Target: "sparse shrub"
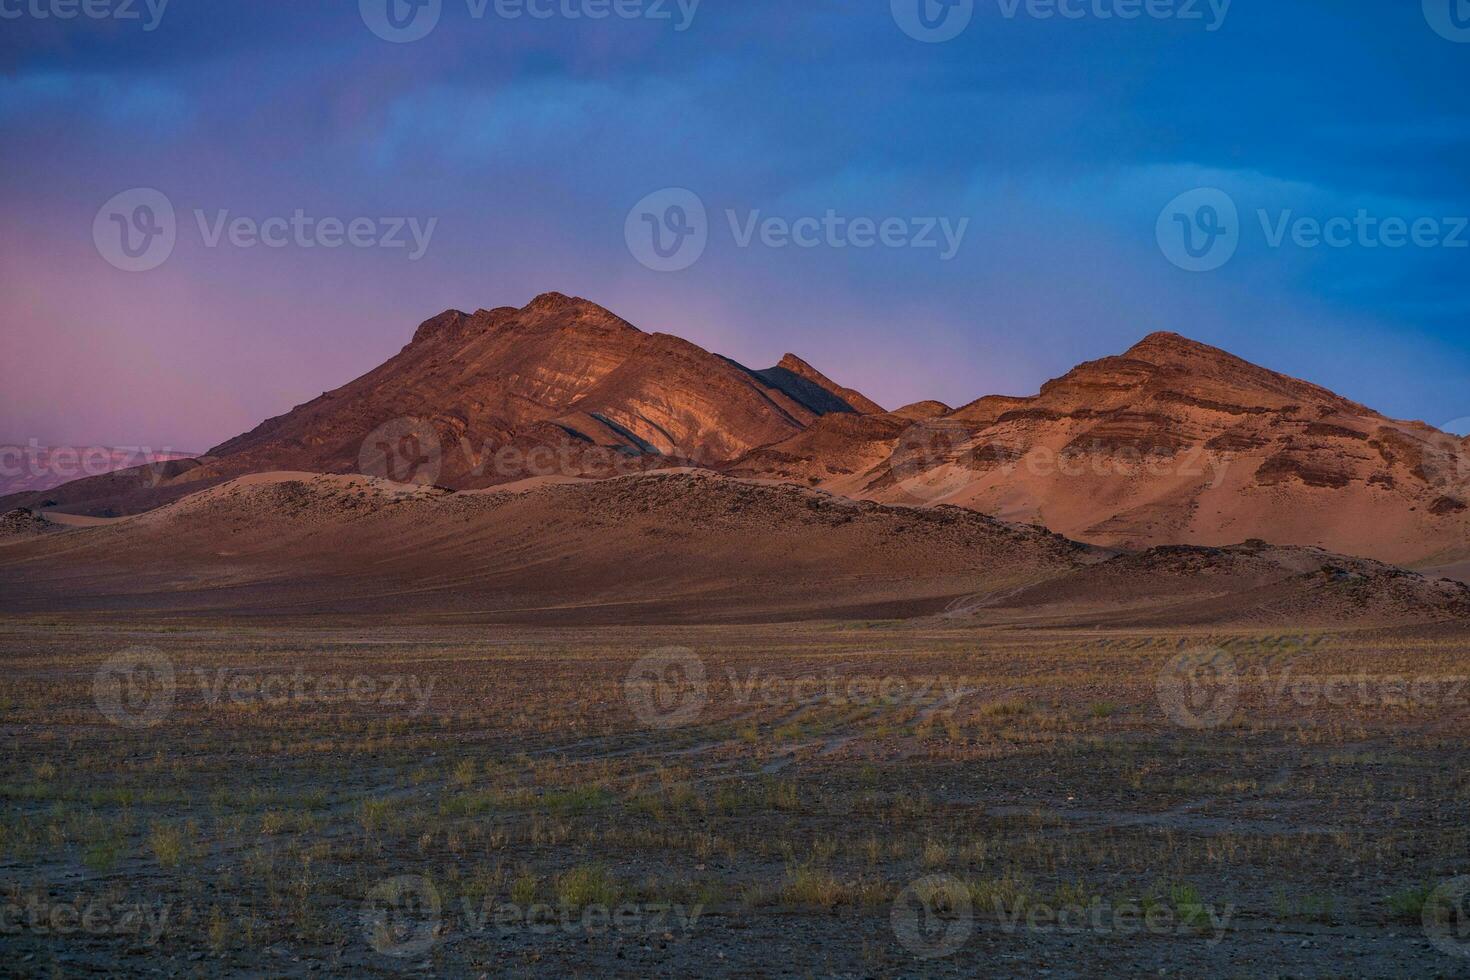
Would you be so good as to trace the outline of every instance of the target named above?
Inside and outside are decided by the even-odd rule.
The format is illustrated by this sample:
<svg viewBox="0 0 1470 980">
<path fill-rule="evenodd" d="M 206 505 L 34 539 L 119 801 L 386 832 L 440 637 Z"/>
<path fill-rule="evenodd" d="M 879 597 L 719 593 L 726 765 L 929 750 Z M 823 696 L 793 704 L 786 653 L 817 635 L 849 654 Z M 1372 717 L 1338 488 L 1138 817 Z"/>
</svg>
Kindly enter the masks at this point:
<svg viewBox="0 0 1470 980">
<path fill-rule="evenodd" d="M 1282 919 L 1298 919 L 1328 923 L 1334 922 L 1336 916 L 1336 898 L 1329 894 L 1292 897 L 1283 890 L 1278 890 L 1274 900 L 1274 905 L 1277 916 Z"/>
<path fill-rule="evenodd" d="M 1056 889 L 1053 896 L 1055 905 L 1070 907 L 1088 907 L 1096 896 L 1084 883 L 1075 881 L 1061 884 Z"/>
<path fill-rule="evenodd" d="M 781 891 L 781 899 L 789 904 L 827 909 L 831 909 L 842 901 L 845 891 L 842 883 L 829 873 L 807 865 L 788 869 L 787 880 Z"/>
<path fill-rule="evenodd" d="M 1003 719 L 1017 717 L 1030 713 L 1030 706 L 1024 702 L 1015 699 L 1009 700 L 992 702 L 983 706 L 979 712 L 982 717 L 997 719 Z"/>
<path fill-rule="evenodd" d="M 1208 915 L 1197 888 L 1188 884 L 1177 884 L 1170 888 L 1169 898 L 1179 922 L 1193 928 L 1204 927 L 1208 922 Z"/>
<path fill-rule="evenodd" d="M 921 865 L 927 868 L 936 868 L 949 865 L 953 848 L 947 843 L 930 839 L 924 843 L 920 858 Z"/>
<path fill-rule="evenodd" d="M 360 812 L 360 822 L 365 832 L 370 835 L 375 833 L 387 823 L 391 808 L 389 801 L 369 799 L 362 801 Z"/>
<path fill-rule="evenodd" d="M 218 906 L 212 906 L 208 928 L 208 942 L 212 950 L 219 953 L 229 944 L 230 926 L 227 917 L 223 914 Z"/>
<path fill-rule="evenodd" d="M 602 865 L 580 865 L 559 876 L 556 882 L 556 893 L 558 901 L 561 905 L 572 910 L 579 910 L 590 905 L 612 906 L 616 904 L 621 894 L 620 888 Z"/>
<path fill-rule="evenodd" d="M 177 825 L 156 822 L 151 825 L 149 836 L 149 846 L 160 866 L 166 868 L 176 868 L 188 857 L 189 847 L 184 828 Z"/>
<path fill-rule="evenodd" d="M 511 899 L 514 903 L 523 906 L 529 905 L 535 900 L 538 888 L 538 879 L 528 871 L 523 871 L 512 884 L 510 889 Z"/>
<path fill-rule="evenodd" d="M 797 786 L 794 782 L 787 781 L 767 780 L 763 786 L 765 805 L 778 810 L 790 811 L 798 808 L 799 802 Z"/>
<path fill-rule="evenodd" d="M 115 866 L 121 851 L 121 842 L 114 838 L 107 838 L 90 843 L 84 850 L 82 859 L 85 867 L 94 872 L 102 873 L 109 871 Z"/>
<path fill-rule="evenodd" d="M 1386 904 L 1395 918 L 1417 924 L 1423 921 L 1425 908 L 1435 891 L 1434 885 L 1421 885 L 1402 890 L 1387 897 Z"/>
<path fill-rule="evenodd" d="M 972 904 L 977 911 L 1013 914 L 1028 908 L 1035 902 L 1035 893 L 1028 880 L 1013 872 L 1007 872 L 1004 876 L 974 880 L 969 883 Z"/>
</svg>

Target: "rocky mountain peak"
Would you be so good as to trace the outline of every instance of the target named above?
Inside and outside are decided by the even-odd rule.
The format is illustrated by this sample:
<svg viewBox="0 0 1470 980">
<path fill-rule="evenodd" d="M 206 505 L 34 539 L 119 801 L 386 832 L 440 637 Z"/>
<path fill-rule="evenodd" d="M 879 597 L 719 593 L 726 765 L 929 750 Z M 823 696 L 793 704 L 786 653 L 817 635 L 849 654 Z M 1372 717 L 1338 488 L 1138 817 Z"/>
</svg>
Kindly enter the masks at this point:
<svg viewBox="0 0 1470 980">
<path fill-rule="evenodd" d="M 1149 334 L 1126 351 L 1122 356 L 1128 358 L 1161 366 L 1185 364 L 1205 360 L 1230 362 L 1242 364 L 1246 363 L 1225 351 L 1170 331 L 1158 331 Z"/>
<path fill-rule="evenodd" d="M 833 404 L 819 406 L 808 399 L 800 399 L 823 413 L 830 411 L 850 411 L 859 414 L 878 414 L 884 411 L 882 407 L 853 389 L 840 386 L 794 353 L 786 352 L 774 368 L 760 373 L 765 379 L 774 383 L 783 374 L 819 388 L 837 401 Z"/>
</svg>

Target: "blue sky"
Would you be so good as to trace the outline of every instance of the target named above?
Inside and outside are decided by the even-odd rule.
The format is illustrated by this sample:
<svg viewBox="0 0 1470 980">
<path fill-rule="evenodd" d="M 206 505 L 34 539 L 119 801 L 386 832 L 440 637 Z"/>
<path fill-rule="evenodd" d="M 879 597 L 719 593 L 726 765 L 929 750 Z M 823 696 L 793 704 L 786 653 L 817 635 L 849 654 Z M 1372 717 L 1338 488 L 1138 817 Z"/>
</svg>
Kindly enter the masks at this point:
<svg viewBox="0 0 1470 980">
<path fill-rule="evenodd" d="M 397 44 L 376 35 L 357 0 L 256 4 L 171 0 L 156 17 L 138 0 L 138 17 L 54 17 L 56 0 L 0 0 L 0 203 L 9 225 L 0 240 L 0 311 L 11 346 L 0 366 L 0 440 L 205 448 L 365 371 L 400 349 L 418 322 L 443 309 L 519 304 L 548 289 L 590 297 L 646 329 L 672 332 L 759 368 L 790 350 L 890 407 L 931 396 L 957 405 L 986 393 L 1026 394 L 1080 361 L 1122 351 L 1150 331 L 1168 328 L 1328 386 L 1390 414 L 1470 431 L 1470 247 L 1456 219 L 1470 214 L 1470 47 L 1435 3 L 1153 0 L 1140 17 L 1121 19 L 1131 0 L 1069 0 L 1065 18 L 1043 4 L 977 0 L 958 36 L 932 44 L 904 32 L 905 0 L 702 0 L 666 0 L 528 0 L 552 16 L 508 18 L 469 0 L 445 0 L 427 37 Z M 368 220 L 380 240 L 397 218 L 433 229 L 420 258 L 407 248 L 209 243 L 209 227 L 244 217 L 256 226 L 300 212 L 312 219 Z M 640 264 L 626 234 L 630 208 L 665 187 L 692 190 L 704 207 L 708 246 L 689 267 L 662 273 Z M 160 190 L 176 211 L 176 243 L 161 264 L 141 272 L 115 267 L 93 233 L 105 205 L 137 187 Z M 1198 187 L 1222 190 L 1237 210 L 1234 253 L 1210 272 L 1180 269 L 1161 240 L 1168 204 Z M 751 221 L 819 219 L 828 214 L 905 227 L 905 243 L 859 247 L 841 236 L 805 247 L 742 243 L 735 230 Z M 1270 232 L 1357 217 L 1420 223 L 1421 241 L 1390 248 L 1375 231 L 1312 247 Z M 965 228 L 953 258 L 907 244 L 928 220 Z M 640 16 L 588 19 L 600 2 Z"/>
</svg>

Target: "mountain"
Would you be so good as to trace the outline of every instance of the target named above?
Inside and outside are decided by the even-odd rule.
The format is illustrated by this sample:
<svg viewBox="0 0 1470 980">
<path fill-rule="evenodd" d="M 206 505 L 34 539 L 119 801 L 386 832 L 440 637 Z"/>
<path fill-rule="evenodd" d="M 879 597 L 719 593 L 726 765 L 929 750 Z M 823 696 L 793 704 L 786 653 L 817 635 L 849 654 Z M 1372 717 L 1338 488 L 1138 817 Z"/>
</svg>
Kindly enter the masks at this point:
<svg viewBox="0 0 1470 980">
<path fill-rule="evenodd" d="M 560 470 L 593 472 L 631 454 L 716 464 L 800 431 L 823 414 L 856 411 L 848 397 L 867 407 L 867 400 L 839 388 L 792 356 L 768 371 L 754 371 L 666 333 L 647 334 L 594 303 L 549 292 L 519 310 L 507 307 L 470 314 L 450 310 L 424 323 L 400 353 L 369 374 L 211 450 L 206 472 L 224 474 L 280 469 L 341 473 L 358 471 L 366 437 L 380 427 L 405 418 L 438 440 L 441 457 L 435 482 L 457 489 L 485 486 L 538 472 L 523 454 L 554 446 Z M 520 452 L 495 454 L 508 447 Z"/>
<path fill-rule="evenodd" d="M 456 492 L 359 476 L 279 473 L 240 477 L 150 512 L 100 525 L 36 534 L 23 514 L 9 540 L 0 521 L 0 590 L 13 613 L 273 618 L 350 614 L 406 622 L 509 622 L 565 625 L 931 618 L 952 626 L 1170 624 L 1337 627 L 1439 622 L 1470 617 L 1470 588 L 1365 560 L 1259 544 L 1224 549 L 1172 548 L 1122 555 L 1072 542 L 1040 528 L 1008 523 L 961 508 L 882 505 L 786 485 L 743 481 L 702 471 L 671 470 L 603 480 L 538 478 L 491 490 Z"/>
<path fill-rule="evenodd" d="M 646 333 L 588 300 L 547 292 L 520 309 L 504 307 L 469 314 L 451 309 L 423 323 L 403 350 L 371 372 L 211 449 L 182 472 L 166 475 L 145 469 L 112 480 L 86 479 L 49 492 L 0 498 L 0 508 L 52 506 L 85 513 L 116 515 L 137 512 L 238 475 L 278 470 L 354 473 L 467 490 L 548 473 L 605 476 L 691 462 L 717 466 L 758 446 L 788 438 L 823 416 L 882 410 L 859 393 L 839 386 L 791 353 L 770 369 L 753 370 L 666 333 Z"/>
<path fill-rule="evenodd" d="M 1220 350 L 1171 333 L 1155 333 L 1121 355 L 1084 363 L 1029 397 L 988 396 L 945 414 L 896 413 L 851 419 L 826 418 L 778 443 L 758 448 L 726 468 L 731 474 L 792 480 L 854 497 L 894 502 L 961 505 L 1006 519 L 1038 523 L 1074 539 L 1132 549 L 1168 544 L 1226 545 L 1254 538 L 1282 544 L 1313 546 L 1400 563 L 1447 564 L 1470 555 L 1470 445 L 1422 423 L 1393 420 L 1313 384 L 1259 367 Z"/>
<path fill-rule="evenodd" d="M 1470 574 L 1470 556 L 1470 442 L 1420 423 L 1394 420 L 1316 385 L 1277 373 L 1174 333 L 1153 333 L 1120 355 L 1083 363 L 1031 396 L 986 395 L 957 408 L 925 400 L 889 412 L 790 353 L 772 368 L 753 370 L 666 333 L 647 333 L 592 302 L 548 292 L 521 308 L 444 312 L 419 326 L 410 343 L 378 369 L 210 450 L 206 456 L 88 478 L 42 492 L 0 497 L 0 512 L 18 507 L 99 515 L 137 513 L 244 474 L 283 471 L 356 473 L 459 490 L 480 489 L 534 477 L 607 477 L 692 465 L 744 479 L 790 482 L 855 499 L 914 505 L 953 504 L 1009 521 L 1041 525 L 1075 540 L 1134 551 L 1164 545 L 1227 546 L 1254 539 Z"/>
</svg>

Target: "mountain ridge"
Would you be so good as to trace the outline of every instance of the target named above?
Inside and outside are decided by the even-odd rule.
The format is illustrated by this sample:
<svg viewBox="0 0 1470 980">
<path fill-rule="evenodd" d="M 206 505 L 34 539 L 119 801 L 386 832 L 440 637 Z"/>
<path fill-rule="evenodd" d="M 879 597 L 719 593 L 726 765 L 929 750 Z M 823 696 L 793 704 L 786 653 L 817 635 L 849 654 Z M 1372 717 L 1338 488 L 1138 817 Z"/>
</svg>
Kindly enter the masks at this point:
<svg viewBox="0 0 1470 980">
<path fill-rule="evenodd" d="M 243 474 L 282 470 L 376 475 L 468 491 L 545 475 L 595 478 L 693 464 L 737 477 L 790 482 L 857 499 L 923 505 L 952 504 L 1010 520 L 1039 524 L 1077 540 L 1128 550 L 1169 545 L 1222 546 L 1254 538 L 1404 563 L 1449 565 L 1470 557 L 1470 440 L 1384 415 L 1318 385 L 1271 370 L 1172 331 L 1151 332 L 1120 354 L 1085 361 L 1026 396 L 986 395 L 956 408 L 931 399 L 889 411 L 789 351 L 771 368 L 753 369 L 669 333 L 645 331 L 590 300 L 551 291 L 517 307 L 445 311 L 420 323 L 408 344 L 377 368 L 168 470 L 127 472 L 0 500 L 0 507 L 55 507 L 96 514 L 138 511 Z"/>
</svg>

